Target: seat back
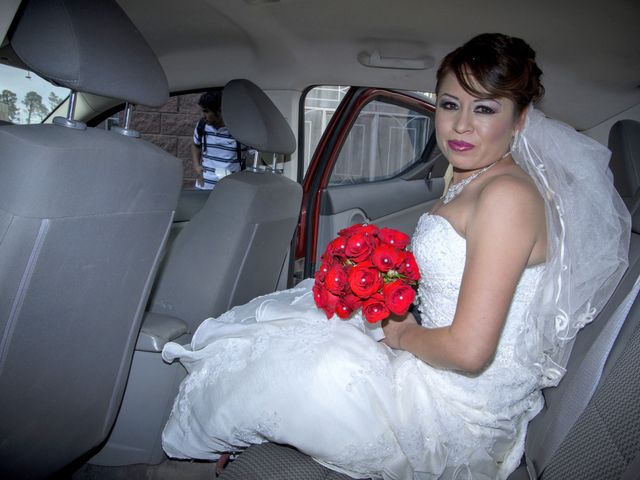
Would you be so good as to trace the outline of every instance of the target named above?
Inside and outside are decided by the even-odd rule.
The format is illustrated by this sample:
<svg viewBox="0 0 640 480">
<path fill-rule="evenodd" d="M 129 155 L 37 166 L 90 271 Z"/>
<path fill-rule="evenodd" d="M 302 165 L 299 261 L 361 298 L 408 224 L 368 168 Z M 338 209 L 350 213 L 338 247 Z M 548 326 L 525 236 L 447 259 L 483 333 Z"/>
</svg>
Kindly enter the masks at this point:
<svg viewBox="0 0 640 480">
<path fill-rule="evenodd" d="M 635 479 L 640 478 L 640 410 L 640 321 L 640 296 L 634 303 L 604 366 L 604 370 L 597 389 L 586 407 L 566 435 L 555 453 L 550 459 L 540 478 L 547 480 L 561 480 L 569 478 L 592 479 Z"/>
<path fill-rule="evenodd" d="M 167 253 L 152 295 L 150 311 L 174 316 L 185 320 L 191 333 L 207 317 L 219 315 L 233 306 L 275 290 L 296 226 L 301 204 L 302 190 L 299 184 L 275 172 L 246 170 L 223 178 L 212 191 L 205 205 L 178 234 Z M 246 80 L 234 80 L 225 86 L 222 104 L 223 118 L 232 135 L 240 142 L 261 151 L 289 154 L 295 149 L 295 138 L 285 119 L 268 97 L 254 84 Z"/>
<path fill-rule="evenodd" d="M 634 287 L 640 275 L 640 210 L 633 207 L 640 204 L 640 156 L 637 147 L 640 141 L 639 123 L 625 120 L 614 125 L 611 130 L 609 147 L 612 151 L 611 166 L 616 187 L 633 214 L 628 269 L 611 298 L 598 317 L 577 335 L 567 367 L 567 373 L 558 386 L 544 390 L 545 408 L 529 425 L 525 449 L 525 453 L 531 478 L 557 479 L 572 478 L 620 478 L 640 450 L 640 444 L 636 441 L 640 434 L 640 404 L 636 401 L 640 390 L 640 356 L 634 355 L 640 348 L 640 304 Z M 632 304 L 627 316 L 622 306 Z M 522 478 L 522 472 L 516 472 L 512 478 Z M 619 317 L 621 325 L 616 325 Z"/>
<path fill-rule="evenodd" d="M 616 122 L 612 127 L 609 134 L 608 144 L 612 154 L 610 166 L 614 176 L 614 181 L 616 188 L 632 214 L 634 214 L 640 203 L 640 122 L 628 119 Z"/>
<path fill-rule="evenodd" d="M 171 223 L 181 183 L 182 167 L 177 159 L 148 142 L 106 130 L 87 128 L 70 119 L 62 119 L 65 125 L 0 126 L 0 478 L 38 478 L 51 475 L 102 442 L 110 430 L 120 405 L 141 320 L 164 241 Z M 33 71 L 75 90 L 124 99 L 132 103 L 162 105 L 169 95 L 165 76 L 153 52 L 114 0 L 32 0 L 16 23 L 11 43 L 18 56 Z"/>
</svg>

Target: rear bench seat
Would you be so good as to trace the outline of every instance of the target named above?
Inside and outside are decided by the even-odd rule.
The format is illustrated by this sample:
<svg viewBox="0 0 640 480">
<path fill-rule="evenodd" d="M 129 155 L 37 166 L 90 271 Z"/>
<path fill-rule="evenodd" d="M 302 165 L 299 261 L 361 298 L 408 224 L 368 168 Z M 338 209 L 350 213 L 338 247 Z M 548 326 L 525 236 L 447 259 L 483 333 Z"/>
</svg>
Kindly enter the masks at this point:
<svg viewBox="0 0 640 480">
<path fill-rule="evenodd" d="M 595 321 L 585 327 L 578 335 L 567 368 L 567 373 L 558 386 L 544 390 L 546 407 L 530 424 L 525 450 L 526 461 L 510 476 L 509 480 L 539 479 L 544 480 L 588 479 L 599 480 L 608 479 L 637 480 L 640 476 L 640 353 L 640 301 L 634 288 L 640 274 L 640 122 L 625 120 L 613 125 L 609 138 L 609 147 L 613 152 L 611 164 L 616 186 L 633 217 L 628 269 L 610 300 Z M 350 477 L 329 470 L 315 462 L 309 457 L 288 446 L 267 443 L 248 448 L 220 475 L 222 480 L 346 480 Z M 632 304 L 611 348 L 604 350 L 601 361 L 596 361 L 599 345 L 603 342 L 616 319 L 616 309 L 626 301 Z M 593 372 L 601 373 L 599 381 L 590 389 L 589 384 L 593 382 Z M 582 362 L 592 359 L 591 368 Z"/>
</svg>

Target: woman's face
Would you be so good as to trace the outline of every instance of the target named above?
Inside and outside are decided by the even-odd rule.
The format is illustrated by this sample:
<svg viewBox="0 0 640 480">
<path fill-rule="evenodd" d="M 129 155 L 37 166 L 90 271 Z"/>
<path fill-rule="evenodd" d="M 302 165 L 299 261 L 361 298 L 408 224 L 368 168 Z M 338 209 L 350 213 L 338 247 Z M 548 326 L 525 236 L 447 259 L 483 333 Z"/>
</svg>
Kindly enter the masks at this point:
<svg viewBox="0 0 640 480">
<path fill-rule="evenodd" d="M 515 116 L 515 105 L 513 101 L 506 98 L 484 99 L 472 96 L 463 89 L 452 72 L 443 77 L 438 95 L 435 123 L 438 146 L 449 161 L 458 170 L 475 170 L 486 166 L 503 157 L 507 152 L 518 125 L 518 120 Z"/>
</svg>

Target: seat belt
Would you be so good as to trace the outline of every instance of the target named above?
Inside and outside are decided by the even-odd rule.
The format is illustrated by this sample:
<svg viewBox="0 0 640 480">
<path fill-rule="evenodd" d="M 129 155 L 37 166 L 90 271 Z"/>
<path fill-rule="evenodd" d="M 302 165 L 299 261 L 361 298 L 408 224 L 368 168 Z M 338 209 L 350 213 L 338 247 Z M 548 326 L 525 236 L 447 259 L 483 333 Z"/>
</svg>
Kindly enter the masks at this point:
<svg viewBox="0 0 640 480">
<path fill-rule="evenodd" d="M 606 361 L 618 335 L 640 290 L 640 277 L 638 277 L 630 291 L 611 316 L 581 362 L 580 374 L 568 380 L 572 384 L 567 387 L 567 397 L 561 407 L 552 431 L 541 444 L 537 445 L 537 450 L 533 455 L 529 452 L 525 452 L 525 458 L 527 470 L 530 480 L 537 480 L 543 472 L 571 428 L 576 422 L 590 401 L 599 384 Z M 533 463 L 532 458 L 537 458 L 537 468 Z"/>
</svg>

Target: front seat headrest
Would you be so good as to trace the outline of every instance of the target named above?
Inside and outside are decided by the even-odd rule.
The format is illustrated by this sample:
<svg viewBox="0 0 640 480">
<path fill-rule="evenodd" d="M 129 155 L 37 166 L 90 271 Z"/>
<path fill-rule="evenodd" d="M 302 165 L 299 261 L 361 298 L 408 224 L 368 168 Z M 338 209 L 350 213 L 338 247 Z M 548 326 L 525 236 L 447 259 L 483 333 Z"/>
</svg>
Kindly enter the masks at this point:
<svg viewBox="0 0 640 480">
<path fill-rule="evenodd" d="M 19 19 L 10 43 L 18 57 L 33 71 L 58 85 L 77 91 L 124 100 L 131 103 L 157 107 L 162 106 L 168 99 L 168 86 L 165 74 L 155 54 L 141 34 L 122 9 L 114 0 L 30 0 Z"/>
<path fill-rule="evenodd" d="M 296 148 L 296 140 L 291 128 L 282 114 L 269 98 L 258 86 L 246 79 L 236 79 L 227 83 L 223 90 L 222 105 L 222 113 L 225 124 L 233 137 L 241 143 L 260 151 L 287 155 L 293 153 Z"/>
</svg>

